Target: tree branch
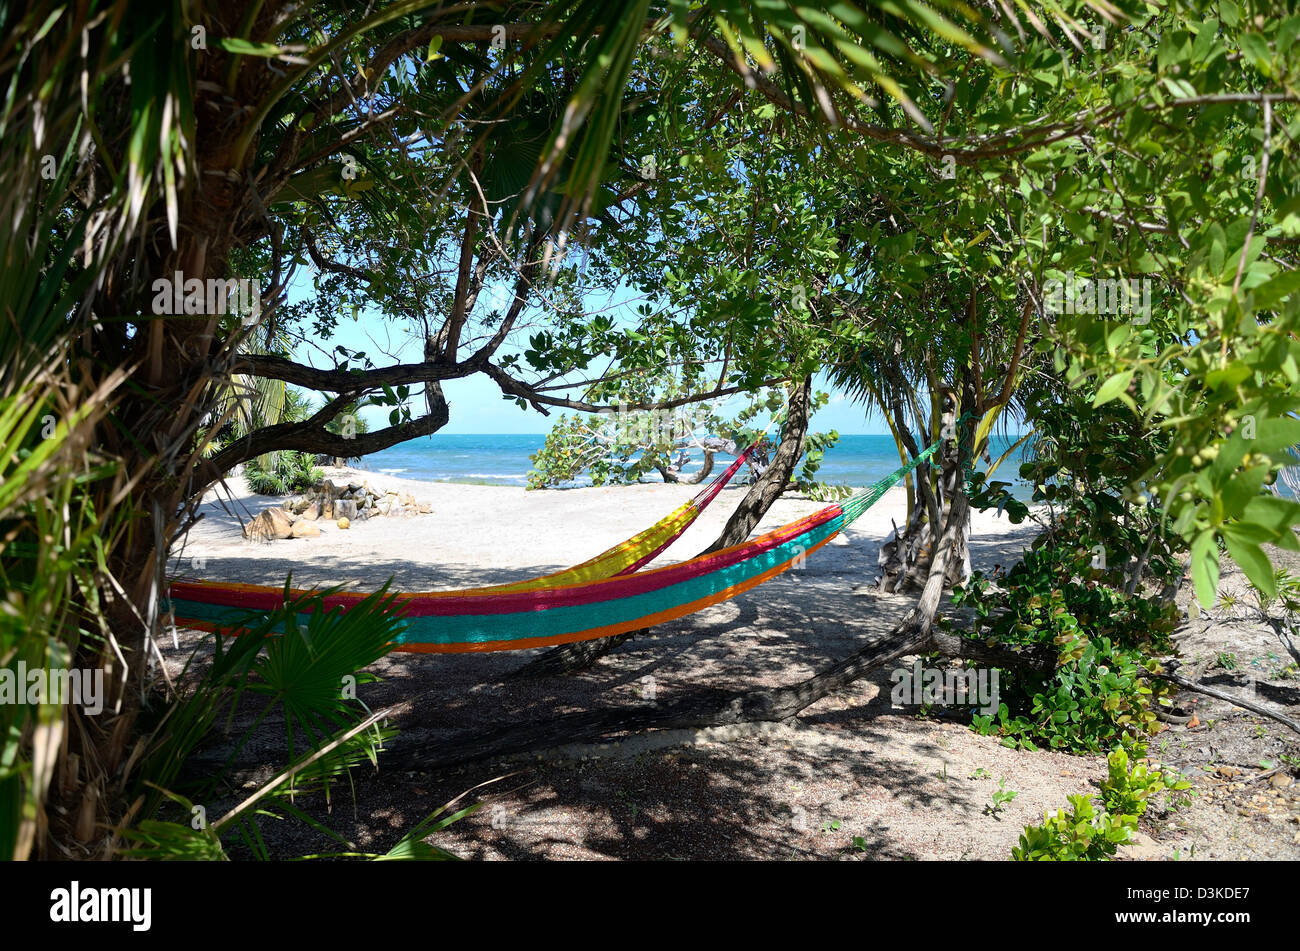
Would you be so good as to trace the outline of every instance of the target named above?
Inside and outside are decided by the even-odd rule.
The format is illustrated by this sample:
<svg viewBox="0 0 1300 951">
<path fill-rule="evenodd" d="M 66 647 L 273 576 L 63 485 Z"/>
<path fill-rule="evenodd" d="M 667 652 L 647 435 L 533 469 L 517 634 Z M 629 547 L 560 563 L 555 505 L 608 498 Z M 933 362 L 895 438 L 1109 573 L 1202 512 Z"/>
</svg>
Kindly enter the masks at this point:
<svg viewBox="0 0 1300 951">
<path fill-rule="evenodd" d="M 202 475 L 205 487 L 216 481 L 235 465 L 271 451 L 294 450 L 329 456 L 353 457 L 373 453 L 405 441 L 434 433 L 446 425 L 450 415 L 445 401 L 435 405 L 434 411 L 416 419 L 367 433 L 359 433 L 349 436 L 328 432 L 319 421 L 323 414 L 333 406 L 334 410 L 325 422 L 336 414 L 340 400 L 335 400 L 307 421 L 296 423 L 282 423 L 260 428 L 233 442 L 204 463 Z"/>
<path fill-rule="evenodd" d="M 491 377 L 506 394 L 523 398 L 544 414 L 549 415 L 542 405 L 566 408 L 591 413 L 608 412 L 612 407 L 594 404 L 584 401 L 548 396 L 509 375 L 504 369 L 486 361 L 481 369 Z M 716 389 L 708 392 L 661 401 L 620 404 L 622 408 L 641 411 L 667 409 L 741 392 L 751 391 L 752 387 L 735 386 Z M 760 387 L 779 385 L 787 381 L 781 378 L 772 378 L 759 383 Z"/>
<path fill-rule="evenodd" d="M 434 382 L 468 376 L 482 368 L 476 361 L 467 361 L 456 364 L 427 363 L 399 364 L 366 370 L 354 369 L 321 369 L 297 363 L 283 357 L 261 354 L 240 354 L 230 372 L 286 381 L 291 384 L 319 391 L 357 393 L 367 390 L 403 384 Z"/>
</svg>

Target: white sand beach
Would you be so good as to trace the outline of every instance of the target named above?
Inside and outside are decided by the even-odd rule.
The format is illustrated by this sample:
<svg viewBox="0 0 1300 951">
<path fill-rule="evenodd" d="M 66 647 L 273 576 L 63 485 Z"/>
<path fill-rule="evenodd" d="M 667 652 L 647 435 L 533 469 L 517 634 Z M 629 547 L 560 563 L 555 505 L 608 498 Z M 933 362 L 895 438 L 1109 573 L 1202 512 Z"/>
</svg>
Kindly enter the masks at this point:
<svg viewBox="0 0 1300 951">
<path fill-rule="evenodd" d="M 206 495 L 201 519 L 177 553 L 177 570 L 203 579 L 281 585 L 288 570 L 302 586 L 337 584 L 368 589 L 393 577 L 395 590 L 423 591 L 508 581 L 578 563 L 641 531 L 693 496 L 699 487 L 647 483 L 629 486 L 531 491 L 521 488 L 408 480 L 359 469 L 324 467 L 325 475 L 337 483 L 364 482 L 380 490 L 397 489 L 433 506 L 432 514 L 358 520 L 345 530 L 322 518 L 320 537 L 255 543 L 241 537 L 241 523 L 283 499 L 251 494 L 240 475 Z M 900 485 L 889 492 L 830 545 L 811 556 L 804 569 L 810 577 L 833 575 L 850 588 L 874 581 L 877 547 L 906 512 L 905 491 Z M 973 513 L 972 560 L 976 568 L 1010 563 L 1036 531 L 1031 522 L 1016 526 L 992 513 Z M 747 488 L 728 486 L 681 538 L 659 557 L 655 566 L 688 559 L 707 547 L 717 536 Z M 764 531 L 817 510 L 825 504 L 795 496 L 778 499 L 756 531 Z M 768 594 L 760 589 L 748 596 L 764 600 Z"/>
<path fill-rule="evenodd" d="M 1022 758 L 959 723 L 923 722 L 890 708 L 888 671 L 882 672 L 808 708 L 797 724 L 642 735 L 620 743 L 557 750 L 528 760 L 549 773 L 523 789 L 488 793 L 489 804 L 516 818 L 505 835 L 482 812 L 447 831 L 444 842 L 465 856 L 599 857 L 689 854 L 704 858 L 843 854 L 848 838 L 809 836 L 806 827 L 831 814 L 894 856 L 1004 858 L 1024 825 L 1084 786 L 1097 763 L 1056 754 Z M 367 686 L 370 708 L 422 696 L 397 716 L 405 740 L 431 741 L 576 710 L 653 702 L 685 691 L 777 685 L 801 679 L 884 633 L 913 603 L 912 595 L 882 596 L 872 590 L 879 543 L 905 512 L 905 490 L 897 487 L 808 563 L 743 595 L 629 641 L 588 671 L 559 678 L 502 681 L 540 651 L 444 656 L 393 653 L 377 666 L 383 682 Z M 694 487 L 655 484 L 557 491 L 411 481 L 360 470 L 326 468 L 327 478 L 407 491 L 433 507 L 432 514 L 359 521 L 345 531 L 322 519 L 320 537 L 251 543 L 241 537 L 240 521 L 281 500 L 250 495 L 238 476 L 204 502 L 202 521 L 191 531 L 173 566 L 184 574 L 215 580 L 281 585 L 290 570 L 297 586 L 337 584 L 368 591 L 391 577 L 399 590 L 429 590 L 516 579 L 579 562 L 646 527 L 693 495 Z M 361 797 L 366 805 L 347 834 L 359 843 L 379 840 L 395 825 L 501 771 L 496 763 L 426 774 L 378 774 Z M 1011 563 L 1035 535 L 1037 527 L 976 512 L 972 532 L 972 562 L 981 567 Z M 689 558 L 711 544 L 746 488 L 728 488 L 656 564 Z M 663 835 L 623 835 L 609 790 L 615 785 L 638 789 L 642 820 L 653 822 Z M 768 512 L 760 531 L 812 512 L 824 503 L 784 497 Z M 981 813 L 1001 777 L 1022 793 L 996 823 Z"/>
</svg>

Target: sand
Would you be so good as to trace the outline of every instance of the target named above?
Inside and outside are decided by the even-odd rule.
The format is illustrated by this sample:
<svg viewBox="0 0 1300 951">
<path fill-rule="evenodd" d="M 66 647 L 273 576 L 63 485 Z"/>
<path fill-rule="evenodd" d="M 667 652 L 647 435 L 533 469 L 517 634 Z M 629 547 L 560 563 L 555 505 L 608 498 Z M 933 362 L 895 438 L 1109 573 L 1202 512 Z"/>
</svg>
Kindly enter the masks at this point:
<svg viewBox="0 0 1300 951">
<path fill-rule="evenodd" d="M 358 777 L 355 800 L 321 817 L 361 849 L 382 850 L 436 807 L 480 783 L 512 774 L 475 792 L 485 807 L 436 836 L 435 842 L 463 856 L 483 858 L 668 858 L 1006 859 L 1023 826 L 1066 804 L 1067 795 L 1092 791 L 1106 770 L 1102 758 L 1012 751 L 972 732 L 963 720 L 921 719 L 891 705 L 888 669 L 810 706 L 793 723 L 641 735 L 440 771 L 367 773 Z M 504 679 L 539 651 L 450 656 L 392 654 L 375 667 L 383 681 L 363 687 L 370 709 L 398 703 L 399 742 L 437 742 L 474 735 L 491 726 L 532 722 L 560 713 L 606 707 L 642 707 L 706 688 L 730 689 L 787 684 L 802 679 L 885 633 L 913 605 L 913 596 L 884 596 L 873 588 L 878 545 L 905 514 L 905 493 L 898 487 L 804 565 L 728 602 L 634 638 L 584 673 L 527 682 Z M 368 591 L 391 577 L 397 590 L 420 591 L 513 580 L 577 563 L 646 527 L 694 494 L 694 488 L 659 484 L 530 492 L 520 488 L 419 482 L 356 470 L 326 469 L 331 478 L 405 490 L 433 506 L 433 514 L 359 521 L 345 531 L 323 521 L 321 537 L 250 544 L 241 538 L 239 523 L 280 500 L 249 495 L 241 479 L 232 477 L 224 503 L 213 492 L 173 565 L 183 573 L 208 579 L 281 585 L 290 570 L 297 586 L 337 584 Z M 1039 528 L 976 512 L 971 533 L 972 562 L 977 569 L 1012 564 Z M 655 564 L 687 559 L 711 544 L 746 489 L 729 488 Z M 309 830 L 279 822 L 280 848 L 290 855 L 330 846 Z M 759 530 L 814 512 L 823 503 L 788 496 L 775 503 Z M 190 634 L 167 653 L 179 663 L 198 635 Z M 1018 793 L 1004 808 L 992 809 L 994 791 Z M 1179 846 L 1174 841 L 1143 857 L 1171 857 Z"/>
</svg>

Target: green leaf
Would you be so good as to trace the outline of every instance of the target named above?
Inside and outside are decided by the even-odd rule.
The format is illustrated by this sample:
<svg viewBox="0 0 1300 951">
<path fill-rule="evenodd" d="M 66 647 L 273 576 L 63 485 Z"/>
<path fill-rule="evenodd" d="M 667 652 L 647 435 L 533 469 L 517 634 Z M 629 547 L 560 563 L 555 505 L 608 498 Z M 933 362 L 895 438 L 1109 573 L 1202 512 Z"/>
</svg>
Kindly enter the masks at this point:
<svg viewBox="0 0 1300 951">
<path fill-rule="evenodd" d="M 1263 495 L 1253 499 L 1246 505 L 1241 520 L 1263 526 L 1271 531 L 1275 538 L 1291 530 L 1292 526 L 1300 523 L 1300 503 L 1269 495 Z"/>
<path fill-rule="evenodd" d="M 1227 367 L 1209 372 L 1205 378 L 1206 387 L 1211 390 L 1216 390 L 1225 386 L 1233 388 L 1251 376 L 1252 371 L 1250 367 L 1241 361 L 1234 361 Z"/>
<path fill-rule="evenodd" d="M 1217 588 L 1220 574 L 1219 563 L 1219 554 L 1215 541 L 1215 533 L 1211 530 L 1205 530 L 1198 537 L 1191 548 L 1191 573 L 1198 600 L 1203 607 L 1208 608 L 1213 605 L 1217 597 Z"/>
<path fill-rule="evenodd" d="M 1266 310 L 1274 308 L 1277 304 L 1300 288 L 1300 271 L 1286 271 L 1254 289 L 1254 301 L 1257 308 Z"/>
<path fill-rule="evenodd" d="M 239 37 L 223 37 L 218 39 L 218 45 L 228 52 L 238 55 L 245 55 L 265 57 L 275 57 L 281 55 L 283 49 L 276 44 L 268 43 L 255 43 Z"/>
<path fill-rule="evenodd" d="M 1270 598 L 1276 597 L 1277 591 L 1273 570 L 1268 558 L 1258 545 L 1240 539 L 1225 531 L 1225 544 L 1231 557 L 1243 570 L 1253 585 Z"/>
<path fill-rule="evenodd" d="M 1251 444 L 1252 450 L 1271 455 L 1283 449 L 1300 443 L 1300 419 L 1288 417 L 1262 419 L 1258 424 L 1255 441 Z"/>
<path fill-rule="evenodd" d="M 1125 370 L 1113 375 L 1100 386 L 1092 405 L 1096 407 L 1105 404 L 1127 390 L 1135 371 L 1131 370 Z"/>
</svg>

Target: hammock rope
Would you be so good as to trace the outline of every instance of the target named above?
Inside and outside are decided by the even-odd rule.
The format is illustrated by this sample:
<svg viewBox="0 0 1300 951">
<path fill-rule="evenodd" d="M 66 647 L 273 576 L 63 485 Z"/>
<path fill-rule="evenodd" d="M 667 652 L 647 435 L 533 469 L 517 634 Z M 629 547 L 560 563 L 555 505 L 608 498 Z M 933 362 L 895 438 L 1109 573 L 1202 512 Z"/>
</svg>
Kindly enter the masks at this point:
<svg viewBox="0 0 1300 951">
<path fill-rule="evenodd" d="M 404 629 L 395 642 L 397 652 L 456 653 L 529 649 L 616 635 L 683 617 L 745 592 L 798 564 L 848 526 L 908 474 L 931 457 L 941 444 L 938 440 L 908 463 L 862 492 L 740 544 L 675 564 L 643 571 L 628 570 L 602 578 L 541 586 L 508 585 L 466 590 L 396 594 L 393 608 L 404 620 Z M 250 585 L 179 581 L 170 586 L 170 608 L 178 625 L 237 634 L 252 618 L 284 607 L 285 589 Z M 323 597 L 324 609 L 347 609 L 367 596 L 356 592 L 337 592 Z"/>
</svg>

